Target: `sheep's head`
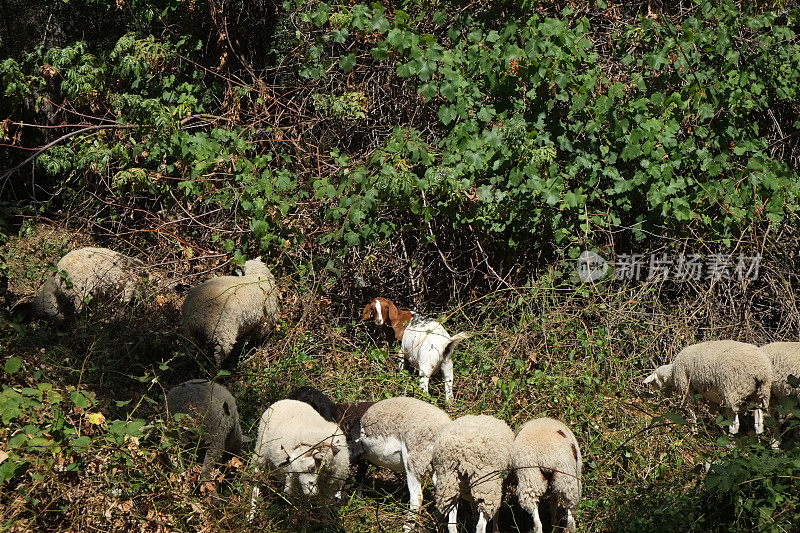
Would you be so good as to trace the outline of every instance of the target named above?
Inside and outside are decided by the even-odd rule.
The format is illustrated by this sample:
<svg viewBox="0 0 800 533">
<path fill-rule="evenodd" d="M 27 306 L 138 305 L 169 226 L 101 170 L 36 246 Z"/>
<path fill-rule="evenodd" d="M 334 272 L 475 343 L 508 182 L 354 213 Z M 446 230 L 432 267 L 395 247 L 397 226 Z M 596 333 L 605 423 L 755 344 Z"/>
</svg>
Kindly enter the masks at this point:
<svg viewBox="0 0 800 533">
<path fill-rule="evenodd" d="M 268 267 L 264 263 L 259 256 L 254 259 L 248 260 L 241 268 L 242 273 L 247 276 L 262 275 L 266 276 L 269 271 Z"/>
<path fill-rule="evenodd" d="M 392 302 L 385 298 L 381 297 L 377 297 L 370 302 L 364 309 L 362 320 L 367 321 L 374 318 L 376 325 L 381 326 L 385 325 L 389 326 L 392 325 L 392 314 L 397 314 L 396 308 Z M 391 313 L 393 309 L 395 313 Z"/>
<path fill-rule="evenodd" d="M 305 496 L 315 496 L 319 493 L 318 479 L 320 471 L 326 462 L 329 462 L 335 450 L 328 446 L 321 446 L 313 447 L 301 444 L 293 450 L 288 450 L 282 446 L 283 451 L 287 454 L 286 479 L 286 485 L 285 489 L 287 493 L 297 492 L 292 489 L 293 479 Z"/>
<path fill-rule="evenodd" d="M 657 370 L 646 378 L 643 382 L 643 384 L 647 385 L 656 390 L 663 390 L 671 388 L 672 384 L 673 368 L 672 364 L 660 366 Z"/>
</svg>

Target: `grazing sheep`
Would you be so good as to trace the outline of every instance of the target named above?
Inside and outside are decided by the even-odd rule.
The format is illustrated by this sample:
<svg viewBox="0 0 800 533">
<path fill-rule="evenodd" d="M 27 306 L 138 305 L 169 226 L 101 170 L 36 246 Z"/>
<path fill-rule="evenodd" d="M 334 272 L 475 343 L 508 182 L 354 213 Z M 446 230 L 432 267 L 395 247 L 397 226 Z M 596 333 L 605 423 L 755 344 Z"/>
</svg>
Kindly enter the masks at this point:
<svg viewBox="0 0 800 533">
<path fill-rule="evenodd" d="M 184 413 L 194 417 L 195 421 L 206 429 L 202 434 L 202 440 L 207 449 L 203 464 L 202 475 L 204 478 L 218 462 L 225 451 L 237 455 L 241 453 L 243 439 L 236 401 L 228 389 L 221 385 L 204 379 L 194 379 L 180 384 L 169 390 L 166 399 L 168 413 L 173 416 L 177 413 Z"/>
<path fill-rule="evenodd" d="M 683 402 L 699 393 L 711 402 L 725 407 L 727 415 L 733 422 L 729 429 L 731 434 L 737 433 L 739 428 L 739 412 L 750 402 L 754 402 L 757 406 L 754 412 L 756 434 L 763 433 L 763 410 L 769 406 L 772 378 L 772 370 L 770 360 L 766 353 L 754 345 L 730 340 L 721 340 L 698 343 L 684 348 L 675 358 L 672 364 L 662 366 L 644 380 L 644 384 L 649 384 L 659 390 L 675 390 Z"/>
<path fill-rule="evenodd" d="M 279 316 L 279 308 L 275 278 L 259 257 L 246 262 L 243 268 L 244 276 L 222 276 L 211 279 L 191 289 L 182 306 L 182 329 L 185 335 L 193 340 L 200 346 L 212 347 L 216 363 L 218 367 L 230 354 L 238 341 L 249 336 L 262 337 L 273 328 Z"/>
<path fill-rule="evenodd" d="M 359 487 L 363 484 L 367 469 L 367 463 L 364 457 L 363 447 L 360 441 L 361 431 L 361 420 L 365 412 L 376 402 L 361 402 L 334 404 L 329 397 L 314 387 L 304 386 L 297 388 L 288 398 L 309 403 L 326 421 L 337 423 L 346 435 L 350 456 L 350 463 L 357 466 L 355 479 Z"/>
<path fill-rule="evenodd" d="M 535 533 L 542 533 L 542 525 L 538 512 L 538 502 L 546 495 L 550 494 L 551 524 L 555 528 L 557 507 L 560 505 L 566 508 L 567 530 L 571 533 L 576 531 L 575 516 L 581 493 L 581 475 L 582 465 L 580 449 L 577 440 L 569 428 L 559 421 L 549 418 L 541 418 L 526 422 L 517 432 L 513 444 L 512 467 L 518 479 L 517 494 L 521 506 L 533 516 Z"/>
<path fill-rule="evenodd" d="M 140 274 L 144 266 L 143 262 L 106 248 L 86 247 L 69 252 L 59 260 L 56 266 L 57 271 L 48 278 L 32 301 L 18 305 L 15 310 L 21 313 L 25 319 L 44 318 L 59 323 L 82 312 L 90 301 L 100 299 L 110 300 L 115 299 L 127 304 L 134 298 L 140 282 Z"/>
<path fill-rule="evenodd" d="M 288 399 L 276 402 L 267 408 L 260 418 L 257 440 L 252 460 L 253 465 L 256 470 L 266 464 L 284 475 L 284 491 L 291 496 L 315 496 L 319 494 L 325 497 L 337 496 L 348 476 L 349 470 L 348 448 L 345 436 L 339 426 L 326 420 L 311 406 L 304 402 Z M 250 519 L 253 517 L 259 490 L 257 485 L 252 492 Z"/>
<path fill-rule="evenodd" d="M 453 363 L 452 352 L 459 343 L 470 336 L 467 332 L 463 332 L 451 337 L 439 322 L 429 319 L 411 311 L 398 308 L 386 298 L 379 297 L 372 300 L 365 308 L 362 316 L 363 322 L 374 318 L 376 325 L 391 327 L 394 331 L 396 339 L 402 342 L 399 354 L 399 368 L 403 370 L 406 358 L 419 371 L 421 388 L 427 393 L 430 377 L 441 369 L 444 380 L 446 402 L 450 403 L 453 398 Z"/>
<path fill-rule="evenodd" d="M 403 528 L 408 531 L 422 503 L 422 478 L 431 471 L 431 458 L 434 442 L 441 429 L 451 423 L 450 417 L 442 410 L 432 405 L 417 399 L 406 397 L 398 397 L 380 401 L 368 409 L 361 419 L 361 436 L 360 440 L 366 458 L 375 465 L 387 468 L 396 472 L 405 472 L 409 495 L 408 523 Z"/>
<path fill-rule="evenodd" d="M 771 399 L 772 404 L 777 405 L 784 396 L 800 394 L 800 388 L 791 386 L 788 381 L 789 376 L 793 375 L 800 378 L 800 342 L 775 342 L 760 347 L 768 356 L 772 365 L 772 376 Z"/>
<path fill-rule="evenodd" d="M 485 415 L 468 415 L 457 419 L 442 429 L 433 447 L 432 463 L 437 509 L 448 518 L 448 532 L 453 533 L 457 531 L 457 504 L 461 497 L 472 499 L 477 504 L 479 515 L 475 533 L 484 533 L 489 520 L 494 519 L 502 502 L 503 481 L 511 465 L 514 434 L 504 421 Z M 498 520 L 494 520 L 494 532 L 499 530 Z"/>
</svg>

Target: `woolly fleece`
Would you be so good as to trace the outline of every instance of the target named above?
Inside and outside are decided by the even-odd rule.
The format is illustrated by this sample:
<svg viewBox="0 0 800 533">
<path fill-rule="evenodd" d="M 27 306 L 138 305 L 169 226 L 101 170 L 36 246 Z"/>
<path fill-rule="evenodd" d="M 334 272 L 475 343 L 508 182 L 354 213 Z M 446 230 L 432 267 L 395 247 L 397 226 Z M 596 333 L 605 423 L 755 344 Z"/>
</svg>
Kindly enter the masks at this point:
<svg viewBox="0 0 800 533">
<path fill-rule="evenodd" d="M 441 430 L 451 422 L 449 415 L 437 407 L 426 402 L 411 397 L 396 397 L 377 402 L 366 411 L 361 420 L 362 438 L 372 439 L 393 437 L 404 443 L 408 452 L 408 466 L 417 477 L 421 477 L 431 471 L 431 459 L 435 440 Z M 369 450 L 365 449 L 365 455 L 370 458 Z"/>
<path fill-rule="evenodd" d="M 772 376 L 771 399 L 773 404 L 779 403 L 781 398 L 788 395 L 796 395 L 800 394 L 800 388 L 792 388 L 787 381 L 790 374 L 800 378 L 800 342 L 775 342 L 762 346 L 762 349 L 768 356 L 772 364 L 772 368 L 773 372 Z"/>
<path fill-rule="evenodd" d="M 279 308 L 275 278 L 259 258 L 245 262 L 243 276 L 222 276 L 211 279 L 191 289 L 182 306 L 182 328 L 185 335 L 195 341 L 198 345 L 211 347 L 214 351 L 215 360 L 218 365 L 230 355 L 237 341 L 250 336 L 262 337 L 274 327 L 279 315 Z"/>
<path fill-rule="evenodd" d="M 193 416 L 197 422 L 205 427 L 202 439 L 207 448 L 203 466 L 203 476 L 219 461 L 224 451 L 237 455 L 241 453 L 242 435 L 238 411 L 235 399 L 228 389 L 223 386 L 204 379 L 195 379 L 180 384 L 169 390 L 166 399 L 168 415 L 173 416 L 177 413 L 185 413 Z"/>
<path fill-rule="evenodd" d="M 664 365 L 657 370 L 658 375 L 666 376 L 665 387 L 674 389 L 681 399 L 689 398 L 696 392 L 701 394 L 710 401 L 727 406 L 737 413 L 747 402 L 752 401 L 762 407 L 766 407 L 769 401 L 772 378 L 771 363 L 766 353 L 754 345 L 730 340 L 720 340 L 703 342 L 685 347 L 675 358 L 669 371 L 670 365 Z"/>
<path fill-rule="evenodd" d="M 260 419 L 257 439 L 253 459 L 255 465 L 260 466 L 266 463 L 273 469 L 278 469 L 285 474 L 286 486 L 291 487 L 295 486 L 291 464 L 287 464 L 287 452 L 294 452 L 297 448 L 304 447 L 324 450 L 324 457 L 320 464 L 317 481 L 317 485 L 322 495 L 330 497 L 337 493 L 344 484 L 349 474 L 349 454 L 347 442 L 341 429 L 334 423 L 326 421 L 311 405 L 301 401 L 286 399 L 274 403 L 265 410 Z"/>
<path fill-rule="evenodd" d="M 582 462 L 579 444 L 570 429 L 561 422 L 550 418 L 541 418 L 528 421 L 519 429 L 513 443 L 512 465 L 518 480 L 517 494 L 521 507 L 532 514 L 537 511 L 537 505 L 544 495 L 549 494 L 557 498 L 559 505 L 568 509 L 575 515 L 581 494 L 581 478 Z"/>
<path fill-rule="evenodd" d="M 86 247 L 69 252 L 58 261 L 57 266 L 58 271 L 48 278 L 33 300 L 25 306 L 33 317 L 43 317 L 60 323 L 70 316 L 82 312 L 88 302 L 95 298 L 116 299 L 124 303 L 129 303 L 135 295 L 140 279 L 138 272 L 144 267 L 143 262 L 106 248 Z M 61 271 L 66 271 L 67 279 L 62 278 Z"/>
<path fill-rule="evenodd" d="M 503 480 L 511 464 L 514 433 L 504 421 L 485 415 L 468 415 L 457 419 L 442 429 L 434 445 L 432 463 L 435 478 L 436 504 L 439 511 L 446 515 L 462 496 L 470 496 L 477 504 L 479 510 L 489 519 L 493 518 L 501 506 Z"/>
</svg>

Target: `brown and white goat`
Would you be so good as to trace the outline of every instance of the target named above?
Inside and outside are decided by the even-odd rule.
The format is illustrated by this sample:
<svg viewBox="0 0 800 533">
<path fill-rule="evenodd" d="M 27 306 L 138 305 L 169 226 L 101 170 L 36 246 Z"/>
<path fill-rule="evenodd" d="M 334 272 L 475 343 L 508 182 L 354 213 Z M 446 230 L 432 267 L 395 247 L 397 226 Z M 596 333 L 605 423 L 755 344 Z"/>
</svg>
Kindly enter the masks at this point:
<svg viewBox="0 0 800 533">
<path fill-rule="evenodd" d="M 401 348 L 398 354 L 400 370 L 404 368 L 405 360 L 408 359 L 412 366 L 418 369 L 420 376 L 420 386 L 427 394 L 430 377 L 439 370 L 443 373 L 446 402 L 451 402 L 453 398 L 453 363 L 452 352 L 458 344 L 469 336 L 465 331 L 451 337 L 439 322 L 422 316 L 412 311 L 397 308 L 394 303 L 384 297 L 377 297 L 366 306 L 363 313 L 363 322 L 374 318 L 375 325 L 392 327 L 395 336 L 401 343 Z"/>
</svg>

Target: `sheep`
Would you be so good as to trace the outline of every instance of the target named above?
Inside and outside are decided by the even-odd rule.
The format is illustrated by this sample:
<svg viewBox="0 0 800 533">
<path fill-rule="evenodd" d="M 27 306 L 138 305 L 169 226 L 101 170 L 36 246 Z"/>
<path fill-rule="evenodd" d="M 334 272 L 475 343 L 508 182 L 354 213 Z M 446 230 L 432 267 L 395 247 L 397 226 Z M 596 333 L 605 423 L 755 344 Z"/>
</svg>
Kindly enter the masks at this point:
<svg viewBox="0 0 800 533">
<path fill-rule="evenodd" d="M 383 297 L 379 297 L 372 300 L 363 311 L 362 320 L 367 321 L 374 317 L 375 325 L 391 327 L 394 331 L 396 339 L 401 342 L 401 348 L 398 354 L 400 371 L 404 369 L 406 358 L 420 373 L 420 387 L 427 394 L 430 377 L 441 369 L 444 381 L 446 403 L 451 403 L 453 399 L 453 363 L 452 352 L 459 343 L 470 336 L 467 332 L 462 332 L 451 337 L 439 322 L 429 319 L 411 311 L 397 308 L 394 303 Z"/>
<path fill-rule="evenodd" d="M 734 421 L 729 428 L 730 434 L 736 434 L 739 429 L 739 413 L 749 401 L 755 402 L 757 406 L 754 412 L 755 430 L 757 434 L 763 433 L 763 410 L 769 406 L 772 378 L 772 370 L 770 360 L 766 353 L 754 345 L 730 340 L 720 340 L 703 342 L 685 347 L 675 358 L 671 364 L 661 366 L 643 381 L 658 390 L 675 390 L 680 397 L 682 402 L 698 393 L 716 405 L 724 405 L 727 417 Z"/>
<path fill-rule="evenodd" d="M 257 440 L 252 458 L 252 465 L 256 471 L 266 464 L 284 475 L 284 492 L 290 496 L 338 496 L 349 474 L 349 451 L 345 436 L 339 426 L 324 419 L 310 404 L 296 400 L 286 399 L 275 402 L 267 408 L 260 418 Z M 250 520 L 254 517 L 256 501 L 260 492 L 257 484 L 252 490 Z"/>
<path fill-rule="evenodd" d="M 245 440 L 242 434 L 236 400 L 227 388 L 219 384 L 203 379 L 195 379 L 181 383 L 169 390 L 166 397 L 167 413 L 172 416 L 178 413 L 184 413 L 194 417 L 196 422 L 202 425 L 205 429 L 202 440 L 207 449 L 204 459 L 201 478 L 205 478 L 213 466 L 218 463 L 224 452 L 239 455 Z"/>
<path fill-rule="evenodd" d="M 581 476 L 582 464 L 580 448 L 574 435 L 567 426 L 559 421 L 549 418 L 541 418 L 528 421 L 520 427 L 514 439 L 512 451 L 512 468 L 518 480 L 517 493 L 520 505 L 533 516 L 535 533 L 542 533 L 542 525 L 538 512 L 538 503 L 545 494 L 550 494 L 551 524 L 555 528 L 557 507 L 560 505 L 566 508 L 567 530 L 571 533 L 576 531 L 575 516 L 581 493 Z"/>
<path fill-rule="evenodd" d="M 772 365 L 772 375 L 771 400 L 772 404 L 777 405 L 783 397 L 790 395 L 796 395 L 800 394 L 800 388 L 791 386 L 788 381 L 790 374 L 800 378 L 800 342 L 774 342 L 762 346 L 761 349 L 766 353 L 770 360 Z"/>
<path fill-rule="evenodd" d="M 84 247 L 70 252 L 63 256 L 56 265 L 57 271 L 48 278 L 32 301 L 17 305 L 15 311 L 19 312 L 25 320 L 44 318 L 59 324 L 82 312 L 90 301 L 97 299 L 112 299 L 117 298 L 125 305 L 135 297 L 140 281 L 140 274 L 145 265 L 141 261 L 106 248 Z"/>
<path fill-rule="evenodd" d="M 431 458 L 434 442 L 439 432 L 452 421 L 444 411 L 437 407 L 417 399 L 406 397 L 397 397 L 379 401 L 368 409 L 361 419 L 361 433 L 360 440 L 365 457 L 374 464 L 398 472 L 405 472 L 407 485 L 409 492 L 409 505 L 408 520 L 403 529 L 408 531 L 420 508 L 422 500 L 422 478 L 431 471 Z"/>
<path fill-rule="evenodd" d="M 367 468 L 367 462 L 364 457 L 363 447 L 360 441 L 361 429 L 361 420 L 364 413 L 377 402 L 359 402 L 334 404 L 329 397 L 314 387 L 306 386 L 300 386 L 288 398 L 298 400 L 309 404 L 327 421 L 336 423 L 342 428 L 347 440 L 350 456 L 350 465 L 356 465 L 356 473 L 357 491 L 360 495 L 360 489 L 366 476 Z"/>
<path fill-rule="evenodd" d="M 263 337 L 277 323 L 279 308 L 275 278 L 259 257 L 246 262 L 243 268 L 244 276 L 222 276 L 210 279 L 191 289 L 182 306 L 182 332 L 198 345 L 212 347 L 217 367 L 230 355 L 238 341 L 250 336 Z"/>
<path fill-rule="evenodd" d="M 479 516 L 475 533 L 484 533 L 489 520 L 494 519 L 502 502 L 503 481 L 511 465 L 514 434 L 504 421 L 485 415 L 467 415 L 453 421 L 442 429 L 434 444 L 432 456 L 433 479 L 436 495 L 436 506 L 443 515 L 447 516 L 449 533 L 457 533 L 457 508 L 459 497 L 471 498 L 478 506 Z M 498 520 L 494 520 L 494 532 L 499 530 Z"/>
</svg>

